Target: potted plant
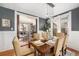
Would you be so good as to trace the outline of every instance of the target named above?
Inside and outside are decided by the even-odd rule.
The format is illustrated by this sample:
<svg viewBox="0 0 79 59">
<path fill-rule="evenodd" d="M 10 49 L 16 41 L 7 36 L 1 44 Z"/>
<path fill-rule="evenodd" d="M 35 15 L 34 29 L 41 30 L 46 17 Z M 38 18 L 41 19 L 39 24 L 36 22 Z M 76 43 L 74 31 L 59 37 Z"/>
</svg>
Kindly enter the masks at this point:
<svg viewBox="0 0 79 59">
<path fill-rule="evenodd" d="M 50 24 L 49 20 L 51 19 L 46 19 L 46 21 L 43 28 L 41 29 L 44 31 L 49 32 Z"/>
</svg>

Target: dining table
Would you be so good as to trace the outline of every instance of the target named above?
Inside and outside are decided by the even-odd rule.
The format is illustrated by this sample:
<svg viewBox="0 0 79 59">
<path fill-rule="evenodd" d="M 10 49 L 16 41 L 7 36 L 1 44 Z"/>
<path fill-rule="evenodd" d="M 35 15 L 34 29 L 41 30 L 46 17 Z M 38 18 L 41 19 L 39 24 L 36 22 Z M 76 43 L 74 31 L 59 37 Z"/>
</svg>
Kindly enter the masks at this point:
<svg viewBox="0 0 79 59">
<path fill-rule="evenodd" d="M 32 45 L 34 48 L 34 54 L 36 57 L 38 51 L 38 55 L 43 56 L 48 55 L 50 52 L 51 48 L 54 48 L 55 44 L 55 41 L 51 40 L 46 40 L 48 41 L 44 42 L 41 40 L 38 40 L 34 41 L 29 41 L 29 49 Z"/>
</svg>

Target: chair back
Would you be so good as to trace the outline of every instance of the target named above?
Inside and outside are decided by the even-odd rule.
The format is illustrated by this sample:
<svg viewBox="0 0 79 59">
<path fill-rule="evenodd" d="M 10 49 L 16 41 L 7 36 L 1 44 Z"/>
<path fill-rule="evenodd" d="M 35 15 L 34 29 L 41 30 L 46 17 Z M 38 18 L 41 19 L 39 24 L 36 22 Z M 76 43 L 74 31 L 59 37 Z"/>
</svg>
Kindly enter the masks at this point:
<svg viewBox="0 0 79 59">
<path fill-rule="evenodd" d="M 64 34 L 62 33 L 58 33 L 57 35 L 58 39 L 56 41 L 54 49 L 54 54 L 55 56 L 59 56 L 61 54 L 63 45 L 64 39 Z"/>
<path fill-rule="evenodd" d="M 58 33 L 55 35 L 59 38 L 65 37 L 65 34 L 63 33 Z"/>
<path fill-rule="evenodd" d="M 37 33 L 33 33 L 33 39 L 31 40 L 39 40 L 39 34 Z"/>
<path fill-rule="evenodd" d="M 17 56 L 20 55 L 20 46 L 19 41 L 17 37 L 14 37 L 13 41 L 12 41 L 15 52 L 15 53 Z"/>
<path fill-rule="evenodd" d="M 42 32 L 42 37 L 46 40 L 48 40 L 48 34 L 49 33 L 45 32 L 43 34 Z"/>
</svg>

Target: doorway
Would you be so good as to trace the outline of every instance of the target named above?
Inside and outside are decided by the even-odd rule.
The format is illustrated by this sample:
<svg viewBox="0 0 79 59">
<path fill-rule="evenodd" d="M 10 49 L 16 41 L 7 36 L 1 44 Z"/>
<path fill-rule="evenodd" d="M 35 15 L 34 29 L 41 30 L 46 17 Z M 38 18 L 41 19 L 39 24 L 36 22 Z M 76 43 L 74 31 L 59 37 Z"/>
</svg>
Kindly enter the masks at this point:
<svg viewBox="0 0 79 59">
<path fill-rule="evenodd" d="M 25 41 L 29 40 L 30 37 L 32 37 L 32 33 L 37 32 L 37 25 L 36 27 L 37 23 L 37 19 L 35 17 L 27 15 L 22 15 L 24 14 L 20 15 L 17 15 L 17 37 L 20 39 L 18 40 Z"/>
</svg>

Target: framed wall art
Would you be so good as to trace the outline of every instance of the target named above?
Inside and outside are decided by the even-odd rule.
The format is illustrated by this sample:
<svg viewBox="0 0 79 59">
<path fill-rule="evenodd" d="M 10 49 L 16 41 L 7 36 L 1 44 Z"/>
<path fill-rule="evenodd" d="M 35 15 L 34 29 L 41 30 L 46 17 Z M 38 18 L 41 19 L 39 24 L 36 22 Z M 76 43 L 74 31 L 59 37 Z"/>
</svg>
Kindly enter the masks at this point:
<svg viewBox="0 0 79 59">
<path fill-rule="evenodd" d="M 11 26 L 10 23 L 10 19 L 2 19 L 2 27 L 10 27 Z"/>
</svg>

